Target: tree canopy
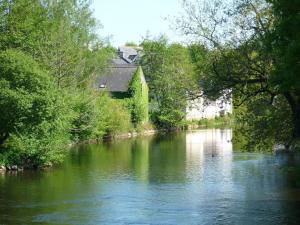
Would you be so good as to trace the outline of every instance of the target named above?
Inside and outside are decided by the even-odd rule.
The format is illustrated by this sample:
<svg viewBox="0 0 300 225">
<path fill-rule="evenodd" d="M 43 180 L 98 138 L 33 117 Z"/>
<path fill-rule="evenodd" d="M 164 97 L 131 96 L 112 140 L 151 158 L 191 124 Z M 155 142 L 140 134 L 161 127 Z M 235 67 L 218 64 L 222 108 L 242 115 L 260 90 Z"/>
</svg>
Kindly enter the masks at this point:
<svg viewBox="0 0 300 225">
<path fill-rule="evenodd" d="M 103 73 L 114 53 L 114 49 L 103 42 L 97 33 L 97 22 L 93 16 L 89 0 L 80 0 L 76 1 L 70 0 L 63 1 L 43 0 L 2 0 L 0 4 L 0 99 L 1 117 L 0 140 L 0 164 L 33 167 L 38 167 L 59 162 L 65 149 L 70 140 L 75 141 L 95 137 L 100 133 L 104 136 L 106 131 L 93 129 L 90 126 L 101 113 L 97 101 L 98 96 L 93 91 L 95 78 Z M 114 119 L 128 121 L 126 111 L 117 103 L 112 101 L 113 105 L 120 109 L 120 114 L 116 115 Z"/>
<path fill-rule="evenodd" d="M 206 55 L 207 65 L 199 69 L 205 71 L 198 78 L 206 96 L 211 97 L 233 94 L 236 107 L 244 104 L 248 113 L 254 113 L 254 118 L 247 114 L 243 118 L 253 118 L 246 121 L 250 128 L 254 124 L 253 119 L 259 120 L 260 113 L 269 118 L 274 117 L 277 121 L 261 127 L 268 130 L 271 126 L 274 130 L 279 129 L 279 133 L 283 133 L 286 139 L 278 138 L 288 146 L 293 142 L 300 139 L 299 107 L 300 103 L 299 80 L 299 30 L 297 24 L 299 24 L 299 2 L 293 1 L 273 0 L 275 1 L 255 0 L 223 1 L 217 0 L 209 1 L 203 0 L 183 1 L 185 15 L 176 19 L 177 27 L 186 35 L 190 36 L 194 42 L 205 46 L 208 51 Z M 285 124 L 289 124 L 290 129 L 286 129 Z M 264 132 L 272 136 L 273 132 Z M 287 105 L 289 110 L 285 111 Z M 286 112 L 285 115 L 279 112 Z M 280 113 L 282 117 L 275 113 Z"/>
<path fill-rule="evenodd" d="M 161 126 L 167 128 L 180 126 L 182 121 L 185 119 L 185 113 L 188 96 L 188 93 L 192 91 L 196 86 L 194 75 L 194 70 L 188 48 L 185 47 L 179 44 L 168 44 L 167 40 L 163 37 L 161 37 L 156 40 L 146 40 L 141 44 L 144 50 L 144 54 L 141 61 L 150 90 L 150 98 L 151 100 L 150 111 L 152 111 L 153 119 L 155 121 Z"/>
</svg>

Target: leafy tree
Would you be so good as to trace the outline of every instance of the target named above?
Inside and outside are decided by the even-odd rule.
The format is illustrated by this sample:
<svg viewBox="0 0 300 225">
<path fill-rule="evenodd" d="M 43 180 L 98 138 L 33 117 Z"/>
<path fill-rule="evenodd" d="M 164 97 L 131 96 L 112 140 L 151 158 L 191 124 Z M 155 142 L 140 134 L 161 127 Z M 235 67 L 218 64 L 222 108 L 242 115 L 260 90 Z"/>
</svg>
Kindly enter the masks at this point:
<svg viewBox="0 0 300 225">
<path fill-rule="evenodd" d="M 62 1 L 42 0 L 16 0 L 12 1 L 6 0 L 0 2 L 0 16 L 1 20 L 0 27 L 0 48 L 3 50 L 11 48 L 17 48 L 31 55 L 36 60 L 45 67 L 54 78 L 58 87 L 75 89 L 76 87 L 85 85 L 103 71 L 107 64 L 108 59 L 112 57 L 112 53 L 111 49 L 105 47 L 104 42 L 96 35 L 97 23 L 90 8 L 90 0 L 84 0 L 77 1 L 69 0 Z"/>
<path fill-rule="evenodd" d="M 67 146 L 71 136 L 72 141 L 78 141 L 92 138 L 102 136 L 108 132 L 118 132 L 114 130 L 124 125 L 124 129 L 128 129 L 127 112 L 117 103 L 111 103 L 124 117 L 118 115 L 106 117 L 102 116 L 100 121 L 98 121 L 103 112 L 97 101 L 97 96 L 93 91 L 95 78 L 103 73 L 110 59 L 113 55 L 114 49 L 106 45 L 96 34 L 97 24 L 90 8 L 90 0 L 66 0 L 62 1 L 44 0 L 2 0 L 0 4 L 0 101 L 1 112 L 0 145 L 1 150 L 0 155 L 0 164 L 15 164 L 36 167 L 57 162 L 62 158 L 63 149 Z M 100 124 L 108 124 L 108 128 L 103 130 Z M 110 120 L 109 124 L 105 119 Z M 108 110 L 104 112 L 110 114 Z M 124 123 L 120 122 L 124 118 Z"/>
<path fill-rule="evenodd" d="M 299 44 L 297 32 L 291 32 L 299 20 L 299 4 L 294 1 L 287 3 L 287 1 L 244 0 L 223 2 L 219 0 L 210 1 L 202 0 L 194 1 L 184 1 L 185 16 L 177 18 L 178 28 L 186 34 L 192 37 L 195 41 L 204 45 L 209 49 L 208 59 L 208 70 L 199 77 L 205 96 L 212 97 L 226 95 L 230 97 L 233 93 L 236 106 L 246 103 L 248 111 L 255 105 L 258 111 L 264 111 L 266 116 L 263 120 L 257 115 L 251 118 L 255 119 L 256 129 L 268 127 L 259 125 L 268 118 L 274 121 L 267 125 L 278 128 L 286 137 L 293 136 L 294 140 L 300 139 L 299 124 L 299 76 L 297 76 L 299 56 L 296 48 Z M 291 129 L 285 129 L 287 126 L 276 126 L 278 120 L 290 125 Z M 274 132 L 261 132 L 261 135 L 274 135 Z M 286 145 L 291 145 L 291 138 L 286 138 Z M 255 103 L 264 101 L 264 105 Z M 286 111 L 286 105 L 291 109 Z M 266 103 L 268 110 L 264 109 Z M 283 115 L 280 111 L 288 113 Z M 255 134 L 251 137 L 255 140 Z M 247 123 L 251 124 L 250 118 Z"/>
<path fill-rule="evenodd" d="M 79 141 L 88 140 L 92 136 L 96 121 L 96 116 L 95 103 L 97 96 L 93 96 L 93 94 L 88 91 L 84 91 L 80 92 L 76 91 L 70 99 L 71 101 L 69 102 L 73 112 L 74 112 L 74 116 L 72 121 L 71 138 L 75 142 Z"/>
<path fill-rule="evenodd" d="M 30 57 L 19 51 L 13 50 L 8 50 L 0 53 L 0 112 L 1 117 L 0 134 L 0 148 L 4 149 L 7 155 L 8 163 L 26 164 L 26 166 L 37 166 L 55 162 L 62 156 L 58 153 L 61 149 L 62 143 L 66 143 L 68 137 L 69 119 L 66 113 L 66 107 L 63 103 L 60 92 L 55 88 L 51 79 L 48 74 L 42 71 L 37 63 Z"/>
<path fill-rule="evenodd" d="M 142 44 L 144 51 L 144 55 L 141 62 L 150 90 L 150 96 L 152 107 L 152 115 L 154 119 L 159 125 L 167 128 L 179 126 L 182 121 L 185 117 L 185 111 L 188 94 L 194 87 L 193 67 L 188 49 L 178 44 L 174 44 L 168 45 L 167 40 L 162 37 L 157 40 L 145 40 Z"/>
<path fill-rule="evenodd" d="M 90 1 L 85 0 L 79 1 L 47 1 L 47 14 L 53 16 L 48 21 L 48 25 L 45 36 L 41 37 L 43 41 L 39 46 L 41 53 L 41 59 L 43 63 L 49 70 L 54 77 L 59 87 L 70 87 L 72 88 L 82 84 L 96 76 L 106 65 L 105 63 L 111 55 L 111 53 L 102 50 L 103 44 L 95 33 L 97 26 L 96 20 L 92 16 L 92 12 L 89 7 Z M 103 57 L 103 53 L 108 53 L 106 59 L 96 62 L 93 57 L 99 59 L 99 54 Z"/>
<path fill-rule="evenodd" d="M 125 46 L 132 47 L 136 47 L 139 45 L 134 42 L 127 42 L 126 41 Z"/>
<path fill-rule="evenodd" d="M 270 80 L 271 85 L 278 90 L 277 93 L 283 95 L 288 102 L 292 112 L 292 123 L 294 124 L 293 133 L 295 139 L 300 139 L 300 73 L 300 26 L 299 28 L 300 20 L 300 2 L 296 0 L 289 1 L 279 0 L 270 0 L 272 8 L 272 12 L 274 16 L 274 23 L 272 28 L 268 35 L 268 41 L 271 48 L 271 52 L 274 57 L 274 67 L 272 72 L 272 76 Z"/>
<path fill-rule="evenodd" d="M 132 129 L 131 118 L 130 112 L 128 110 L 120 100 L 113 99 L 109 97 L 106 93 L 101 93 L 96 100 L 96 121 L 94 125 L 93 138 L 101 138 L 104 136 L 113 136 L 120 133 L 129 131 Z"/>
<path fill-rule="evenodd" d="M 34 57 L 38 56 L 39 50 L 37 46 L 43 39 L 42 37 L 44 36 L 48 25 L 47 16 L 47 10 L 43 6 L 39 0 L 31 0 L 27 1 L 21 0 L 4 0 L 0 2 L 0 49 L 3 50 L 15 48 L 21 49 L 23 51 L 28 53 Z"/>
</svg>

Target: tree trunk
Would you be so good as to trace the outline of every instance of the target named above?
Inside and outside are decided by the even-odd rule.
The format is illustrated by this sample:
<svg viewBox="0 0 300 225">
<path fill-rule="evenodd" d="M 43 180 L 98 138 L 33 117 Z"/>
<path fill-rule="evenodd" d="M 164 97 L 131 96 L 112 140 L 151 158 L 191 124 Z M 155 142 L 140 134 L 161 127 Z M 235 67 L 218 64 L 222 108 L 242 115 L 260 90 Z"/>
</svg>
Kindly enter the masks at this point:
<svg viewBox="0 0 300 225">
<path fill-rule="evenodd" d="M 292 112 L 292 119 L 293 125 L 292 123 L 293 129 L 293 137 L 295 140 L 296 141 L 300 141 L 300 96 L 296 96 L 290 93 L 285 93 L 284 95 L 286 98 L 291 108 Z"/>
<path fill-rule="evenodd" d="M 299 103 L 297 108 L 293 112 L 293 121 L 294 125 L 293 136 L 298 142 L 300 139 L 300 103 Z"/>
</svg>

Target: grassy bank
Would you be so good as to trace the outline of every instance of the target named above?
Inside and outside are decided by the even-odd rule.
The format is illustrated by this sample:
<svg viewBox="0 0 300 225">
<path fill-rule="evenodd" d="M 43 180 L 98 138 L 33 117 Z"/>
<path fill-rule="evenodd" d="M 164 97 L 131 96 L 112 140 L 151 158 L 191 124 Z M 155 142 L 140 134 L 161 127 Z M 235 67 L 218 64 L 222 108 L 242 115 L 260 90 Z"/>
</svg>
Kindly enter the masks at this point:
<svg viewBox="0 0 300 225">
<path fill-rule="evenodd" d="M 226 116 L 213 118 L 211 119 L 205 119 L 197 120 L 185 121 L 185 129 L 189 129 L 206 128 L 225 128 L 232 127 L 234 123 L 233 122 L 233 117 L 232 115 L 228 115 Z"/>
</svg>

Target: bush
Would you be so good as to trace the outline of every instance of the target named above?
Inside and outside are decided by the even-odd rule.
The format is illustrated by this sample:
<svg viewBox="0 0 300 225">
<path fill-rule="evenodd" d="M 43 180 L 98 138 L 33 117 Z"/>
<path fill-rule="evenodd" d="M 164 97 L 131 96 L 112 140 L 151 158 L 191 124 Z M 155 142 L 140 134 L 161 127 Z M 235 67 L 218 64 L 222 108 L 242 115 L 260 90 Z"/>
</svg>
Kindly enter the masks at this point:
<svg viewBox="0 0 300 225">
<path fill-rule="evenodd" d="M 165 129 L 178 128 L 182 127 L 184 124 L 185 112 L 184 110 L 185 106 L 185 102 L 181 101 L 176 101 L 172 98 L 167 98 L 162 101 L 163 103 L 163 107 L 161 107 L 159 111 L 153 112 L 152 118 L 153 117 L 154 119 L 155 124 L 156 124 L 160 127 Z"/>
<path fill-rule="evenodd" d="M 294 149 L 296 143 L 295 143 L 293 138 L 292 113 L 287 101 L 281 96 L 276 97 L 270 105 L 270 100 L 268 96 L 264 95 L 258 95 L 247 102 L 235 110 L 235 121 L 233 143 L 237 145 L 240 150 L 247 151 L 273 151 L 275 145 L 284 145 L 288 149 Z"/>
<path fill-rule="evenodd" d="M 90 92 L 85 92 L 77 93 L 77 92 L 70 96 L 71 102 L 71 106 L 73 113 L 74 117 L 73 115 L 71 134 L 72 141 L 76 142 L 89 139 L 92 138 L 93 132 L 95 128 L 94 128 L 96 121 L 96 113 L 95 104 L 96 100 L 94 99 L 98 96 L 92 96 L 94 95 Z"/>
<path fill-rule="evenodd" d="M 57 123 L 58 121 L 54 123 L 45 122 L 37 126 L 33 132 L 16 135 L 12 135 L 9 141 L 8 149 L 5 153 L 7 162 L 7 164 L 12 165 L 21 165 L 25 167 L 31 168 L 35 168 L 47 166 L 51 166 L 53 164 L 61 162 L 63 159 L 66 147 L 66 143 L 69 141 L 68 135 L 68 131 L 66 131 L 64 125 Z"/>
<path fill-rule="evenodd" d="M 132 104 L 130 101 L 118 100 L 113 99 L 106 93 L 101 93 L 85 92 L 78 95 L 74 97 L 72 105 L 74 115 L 72 123 L 72 127 L 71 132 L 72 136 L 72 140 L 76 142 L 85 140 L 94 139 L 101 139 L 106 136 L 112 136 L 122 132 L 129 132 L 132 128 L 130 111 L 127 107 Z"/>
<path fill-rule="evenodd" d="M 95 125 L 93 133 L 93 138 L 101 138 L 108 135 L 115 135 L 122 132 L 129 132 L 132 128 L 130 111 L 125 107 L 121 100 L 116 100 L 111 98 L 105 93 L 101 93 L 96 102 L 96 118 Z"/>
<path fill-rule="evenodd" d="M 137 71 L 136 71 L 132 80 L 130 84 L 130 88 L 129 91 L 131 92 L 132 98 L 130 99 L 132 104 L 129 108 L 131 112 L 132 120 L 135 124 L 137 126 L 140 124 L 147 123 L 148 121 L 148 110 L 148 85 L 143 82 L 142 82 L 141 78 L 143 74 L 141 67 L 138 67 Z"/>
<path fill-rule="evenodd" d="M 61 158 L 61 147 L 65 144 L 68 139 L 69 123 L 70 118 L 63 100 L 63 93 L 56 89 L 49 75 L 40 69 L 38 64 L 32 58 L 17 50 L 8 50 L 0 53 L 0 117 L 0 137 L 1 159 L 7 164 L 15 164 L 30 167 L 36 167 L 59 162 Z"/>
</svg>

